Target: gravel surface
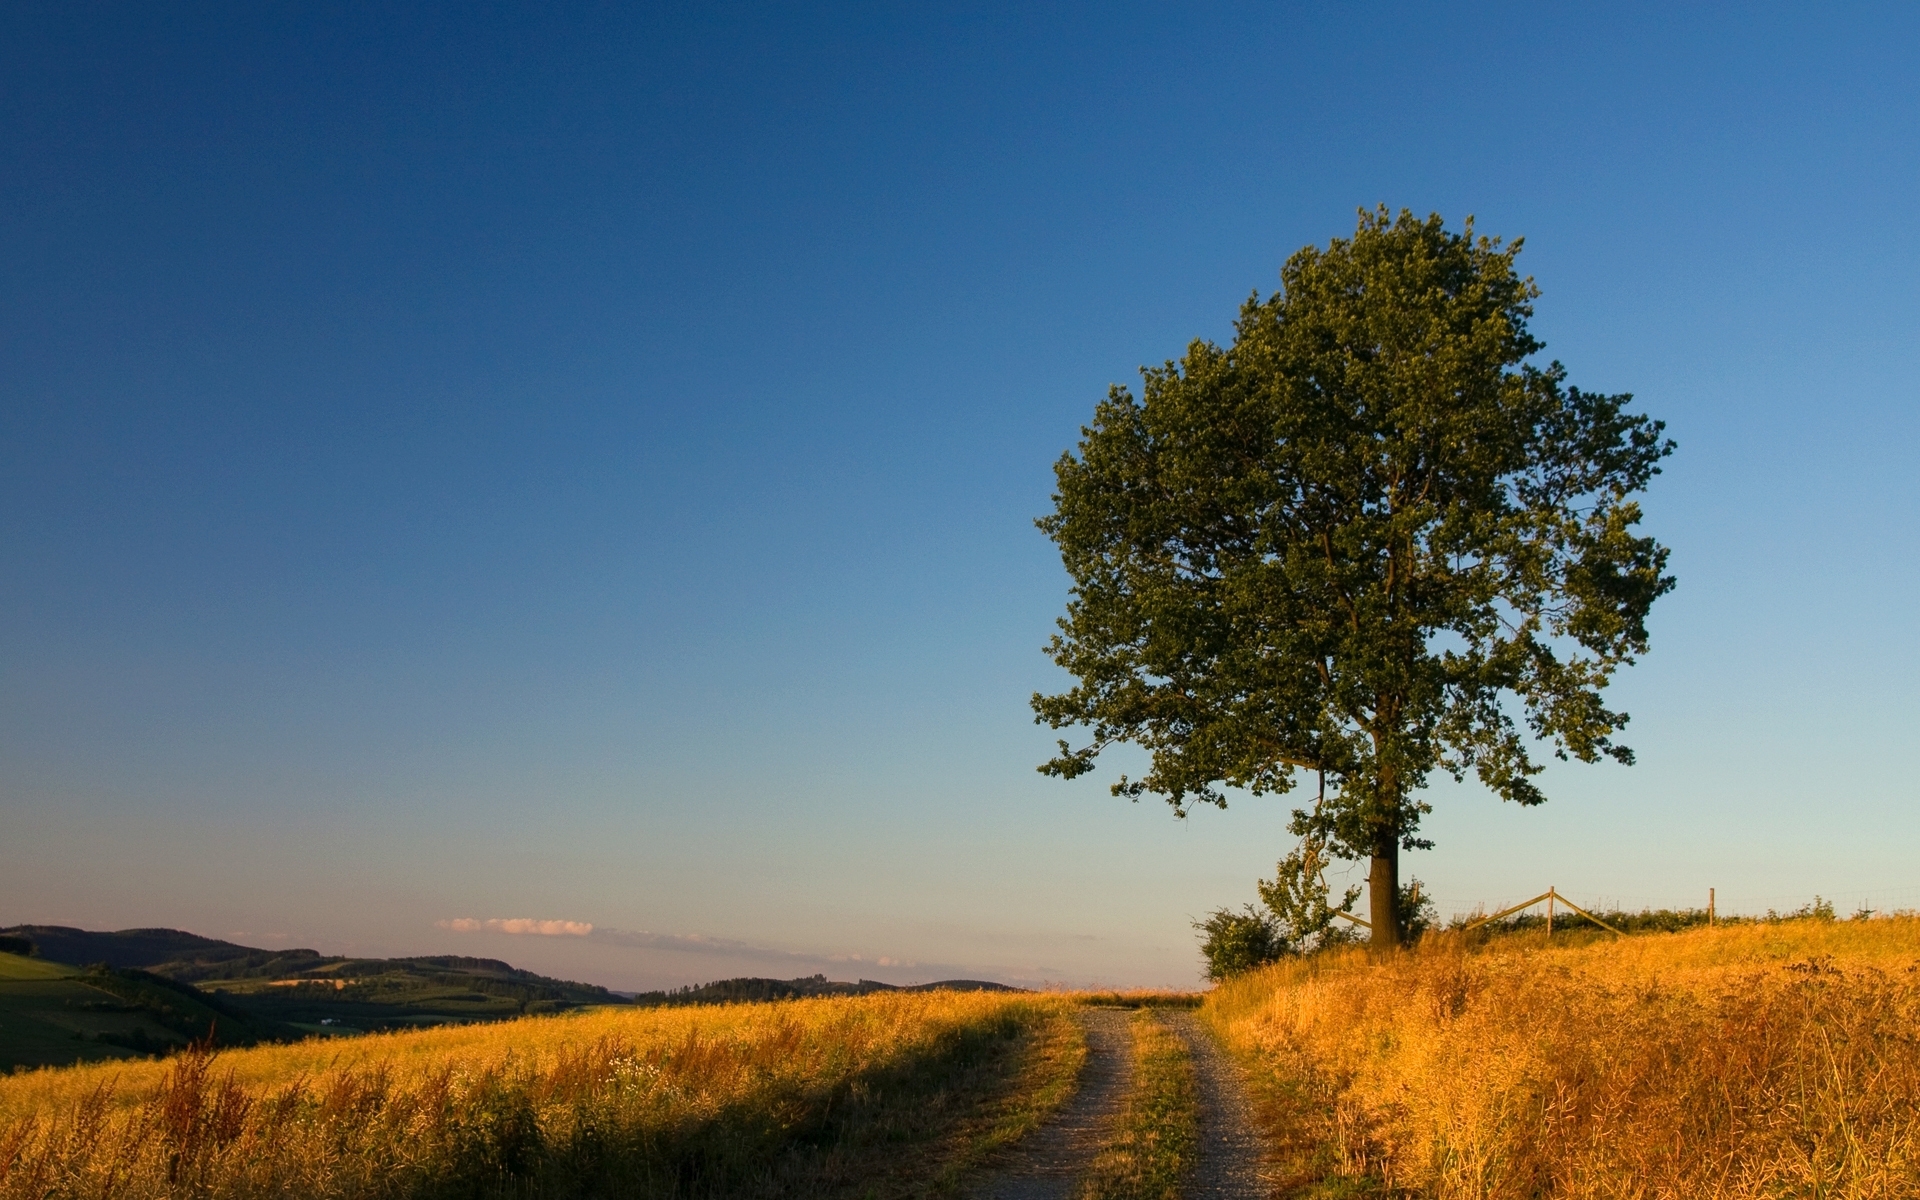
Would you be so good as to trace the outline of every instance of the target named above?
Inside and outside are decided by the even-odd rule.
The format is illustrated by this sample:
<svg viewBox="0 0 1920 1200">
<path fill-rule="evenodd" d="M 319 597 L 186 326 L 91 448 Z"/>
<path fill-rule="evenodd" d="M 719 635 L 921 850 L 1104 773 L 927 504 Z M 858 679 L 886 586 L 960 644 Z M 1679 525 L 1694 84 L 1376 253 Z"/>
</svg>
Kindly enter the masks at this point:
<svg viewBox="0 0 1920 1200">
<path fill-rule="evenodd" d="M 1265 1169 L 1269 1157 L 1251 1106 L 1240 1069 L 1190 1011 L 1168 1011 L 1169 1024 L 1186 1040 L 1194 1063 L 1198 1087 L 1200 1150 L 1199 1161 L 1184 1193 L 1188 1198 L 1220 1198 L 1224 1200 L 1265 1200 L 1276 1193 Z"/>
<path fill-rule="evenodd" d="M 1006 1165 L 967 1193 L 974 1200 L 1070 1200 L 1127 1093 L 1132 1071 L 1131 1039 L 1124 1010 L 1088 1009 L 1080 1013 L 1088 1039 L 1088 1054 L 1079 1077 L 1077 1090 L 1048 1124 L 1020 1145 Z"/>
</svg>

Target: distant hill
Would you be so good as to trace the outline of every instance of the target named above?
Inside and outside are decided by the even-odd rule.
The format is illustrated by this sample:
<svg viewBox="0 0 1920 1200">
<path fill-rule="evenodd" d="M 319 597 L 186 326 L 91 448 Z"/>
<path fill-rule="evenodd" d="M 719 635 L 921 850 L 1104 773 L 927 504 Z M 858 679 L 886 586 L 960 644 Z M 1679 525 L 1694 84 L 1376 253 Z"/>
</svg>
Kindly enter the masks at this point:
<svg viewBox="0 0 1920 1200">
<path fill-rule="evenodd" d="M 861 995 L 877 992 L 950 990 L 1011 992 L 1025 990 L 993 982 L 973 980 L 949 980 L 903 987 L 870 980 L 861 980 L 856 983 L 830 981 L 822 974 L 809 977 L 781 980 L 753 977 L 736 978 L 673 990 L 632 994 L 632 1003 L 643 1006 L 702 1005 L 769 1001 L 809 997 Z"/>
<path fill-rule="evenodd" d="M 245 1045 L 304 1036 L 301 1032 L 238 1008 L 215 995 L 143 971 L 99 965 L 85 969 L 0 951 L 0 1071 L 23 1066 L 61 1065 L 78 1061 L 163 1053 L 194 1040 L 211 1039 L 218 1045 Z"/>
<path fill-rule="evenodd" d="M 170 967 L 169 977 L 187 979 L 196 974 L 206 978 L 234 978 L 306 969 L 325 960 L 318 952 L 310 949 L 268 951 L 172 929 L 157 928 L 102 932 L 59 926 L 22 925 L 0 930 L 0 936 L 28 940 L 38 957 L 73 965 L 103 963 L 116 968 L 153 969 L 164 964 Z"/>
<path fill-rule="evenodd" d="M 119 971 L 137 971 L 204 997 L 213 1006 L 226 1008 L 239 1020 L 289 1036 L 361 1032 L 455 1022 L 486 1021 L 590 1006 L 629 1003 L 625 998 L 598 986 L 550 978 L 492 959 L 452 956 L 381 959 L 322 955 L 312 949 L 266 950 L 170 929 L 138 929 L 103 933 L 68 927 L 23 925 L 0 930 L 0 936 L 16 946 L 25 941 L 38 959 L 80 967 L 98 964 Z"/>
<path fill-rule="evenodd" d="M 988 981 L 951 980 L 902 988 L 875 981 L 837 982 L 820 975 L 796 979 L 734 978 L 681 989 L 628 995 L 592 985 L 542 976 L 494 959 L 452 956 L 381 959 L 323 955 L 312 949 L 267 950 L 165 928 L 101 932 L 61 926 L 20 925 L 0 930 L 0 1068 L 167 1051 L 214 1030 L 217 1042 L 235 1044 L 501 1019 L 602 1005 L 679 1006 L 870 994 L 883 991 L 1021 991 Z"/>
</svg>

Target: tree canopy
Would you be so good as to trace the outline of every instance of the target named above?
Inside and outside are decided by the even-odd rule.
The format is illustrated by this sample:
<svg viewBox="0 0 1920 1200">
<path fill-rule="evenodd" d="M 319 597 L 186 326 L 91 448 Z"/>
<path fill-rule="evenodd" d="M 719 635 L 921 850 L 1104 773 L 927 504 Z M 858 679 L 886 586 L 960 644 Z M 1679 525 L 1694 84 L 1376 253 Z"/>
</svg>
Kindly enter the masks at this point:
<svg viewBox="0 0 1920 1200">
<path fill-rule="evenodd" d="M 1521 241 L 1507 242 L 1384 209 L 1362 213 L 1354 237 L 1300 250 L 1283 265 L 1281 291 L 1243 304 L 1230 348 L 1195 339 L 1182 360 L 1143 370 L 1142 395 L 1115 386 L 1056 470 L 1055 510 L 1037 523 L 1058 545 L 1073 586 L 1048 655 L 1076 680 L 1064 694 L 1033 696 L 1037 721 L 1091 732 L 1040 769 L 1067 779 L 1089 772 L 1105 747 L 1131 741 L 1150 752 L 1147 773 L 1115 783 L 1116 796 L 1163 795 L 1182 816 L 1194 802 L 1226 806 L 1226 789 L 1283 794 L 1301 771 L 1321 773 L 1333 791 L 1320 805 L 1295 813 L 1295 831 L 1349 859 L 1368 858 L 1374 942 L 1397 945 L 1398 852 L 1422 847 L 1418 791 L 1436 768 L 1462 779 L 1470 771 L 1505 800 L 1540 804 L 1538 741 L 1564 759 L 1633 761 L 1615 737 L 1628 718 L 1602 702 L 1611 675 L 1648 648 L 1647 612 L 1673 586 L 1664 546 L 1637 531 L 1640 494 L 1673 448 L 1661 422 L 1628 411 L 1632 396 L 1579 391 L 1560 364 L 1531 361 L 1544 345 L 1527 331 L 1538 289 L 1514 270 Z"/>
</svg>

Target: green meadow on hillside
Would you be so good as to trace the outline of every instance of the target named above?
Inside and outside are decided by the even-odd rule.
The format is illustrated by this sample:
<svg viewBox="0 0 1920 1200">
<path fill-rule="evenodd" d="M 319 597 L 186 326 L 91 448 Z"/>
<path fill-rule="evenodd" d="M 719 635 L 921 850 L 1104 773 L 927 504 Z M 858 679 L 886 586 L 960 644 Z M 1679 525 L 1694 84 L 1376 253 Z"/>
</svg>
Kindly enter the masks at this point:
<svg viewBox="0 0 1920 1200">
<path fill-rule="evenodd" d="M 11 943 L 33 950 L 33 958 L 13 957 L 65 985 L 40 982 L 12 999 L 20 1019 L 0 1022 L 0 1066 L 74 1062 L 104 1056 L 165 1051 L 204 1035 L 217 1017 L 220 1043 L 234 1044 L 505 1019 L 627 1002 L 604 988 L 541 976 L 495 960 L 452 956 L 376 959 L 325 956 L 308 949 L 264 950 L 166 928 L 98 932 L 55 926 L 19 926 L 0 931 Z M 138 1019 L 137 1007 L 169 1020 Z M 105 987 L 113 996 L 94 995 Z"/>
<path fill-rule="evenodd" d="M 244 1046 L 276 1032 L 211 999 L 142 972 L 107 969 L 86 969 L 0 952 L 0 1070 L 116 1058 L 139 1057 L 171 1050 L 211 1034 L 221 1044 Z"/>
</svg>

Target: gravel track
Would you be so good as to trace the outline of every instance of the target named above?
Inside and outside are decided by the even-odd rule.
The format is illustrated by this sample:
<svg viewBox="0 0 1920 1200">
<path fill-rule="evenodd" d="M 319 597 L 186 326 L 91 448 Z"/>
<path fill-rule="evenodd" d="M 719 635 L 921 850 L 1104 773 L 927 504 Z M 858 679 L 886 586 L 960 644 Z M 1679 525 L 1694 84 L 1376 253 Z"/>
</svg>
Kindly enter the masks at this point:
<svg viewBox="0 0 1920 1200">
<path fill-rule="evenodd" d="M 1276 1193 L 1267 1171 L 1268 1155 L 1239 1067 L 1220 1047 L 1215 1039 L 1190 1011 L 1168 1011 L 1165 1016 L 1189 1047 L 1198 1085 L 1200 1158 L 1184 1192 L 1190 1200 L 1265 1200 Z"/>
<path fill-rule="evenodd" d="M 967 1193 L 972 1200 L 1070 1200 L 1127 1093 L 1132 1073 L 1131 1038 L 1125 1011 L 1109 1009 L 1087 1009 L 1080 1014 L 1087 1037 L 1088 1053 L 1080 1073 L 1075 1093 L 1049 1123 L 1021 1144 L 1006 1165 Z"/>
</svg>

